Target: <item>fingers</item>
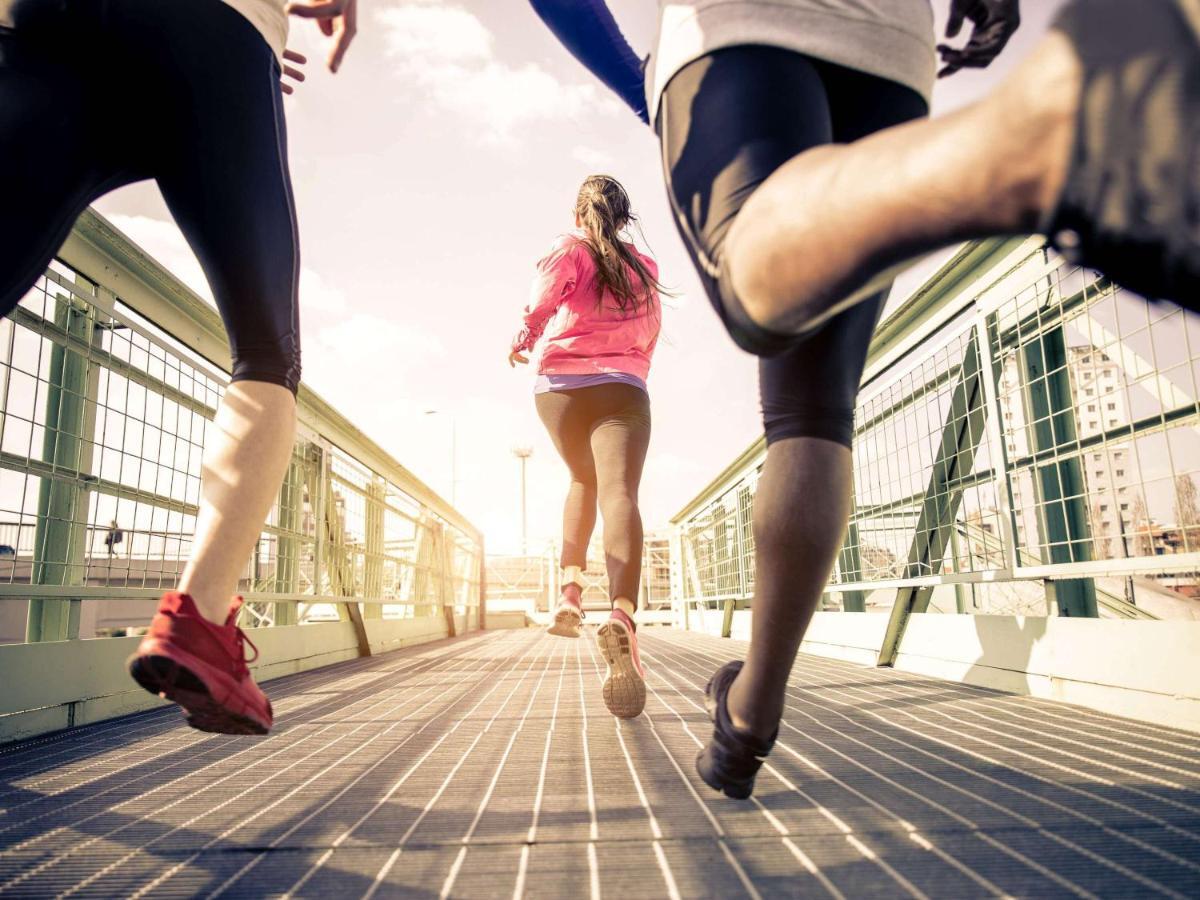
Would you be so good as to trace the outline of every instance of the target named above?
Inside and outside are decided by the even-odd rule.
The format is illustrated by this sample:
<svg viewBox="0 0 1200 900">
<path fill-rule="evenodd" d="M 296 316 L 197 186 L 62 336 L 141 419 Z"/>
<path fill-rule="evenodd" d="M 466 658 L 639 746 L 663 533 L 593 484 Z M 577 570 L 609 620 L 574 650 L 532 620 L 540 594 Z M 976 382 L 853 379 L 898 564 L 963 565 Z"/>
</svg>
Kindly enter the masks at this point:
<svg viewBox="0 0 1200 900">
<path fill-rule="evenodd" d="M 937 74 L 940 79 L 965 68 L 982 68 L 988 66 L 1003 49 L 1021 22 L 1016 0 L 976 0 L 972 2 L 955 0 L 952 18 L 958 12 L 975 23 L 968 44 L 961 48 L 956 48 L 940 43 L 937 48 L 944 66 Z M 952 34 L 948 25 L 947 33 Z"/>
<path fill-rule="evenodd" d="M 283 56 L 286 61 L 296 63 L 302 65 L 307 63 L 307 59 L 304 55 L 292 50 L 290 48 L 285 50 Z"/>
<path fill-rule="evenodd" d="M 286 95 L 290 95 L 294 93 L 294 89 L 290 85 L 285 82 L 280 81 L 281 92 Z"/>
<path fill-rule="evenodd" d="M 294 2 L 289 2 L 286 7 L 286 13 L 302 18 L 317 19 L 329 19 L 343 14 L 347 5 L 347 0 L 294 0 Z"/>
<path fill-rule="evenodd" d="M 341 23 L 341 27 L 337 31 L 334 47 L 329 57 L 328 65 L 331 72 L 336 73 L 341 66 L 343 58 L 351 43 L 356 33 L 355 16 L 349 10 Z M 349 8 L 353 11 L 353 5 Z"/>
<path fill-rule="evenodd" d="M 299 82 L 305 81 L 306 77 L 304 72 L 291 66 L 285 64 L 283 68 L 283 74 L 287 77 Z"/>
<path fill-rule="evenodd" d="M 955 38 L 960 32 L 965 20 L 965 12 L 964 5 L 956 0 L 951 6 L 945 34 L 949 38 Z"/>
</svg>

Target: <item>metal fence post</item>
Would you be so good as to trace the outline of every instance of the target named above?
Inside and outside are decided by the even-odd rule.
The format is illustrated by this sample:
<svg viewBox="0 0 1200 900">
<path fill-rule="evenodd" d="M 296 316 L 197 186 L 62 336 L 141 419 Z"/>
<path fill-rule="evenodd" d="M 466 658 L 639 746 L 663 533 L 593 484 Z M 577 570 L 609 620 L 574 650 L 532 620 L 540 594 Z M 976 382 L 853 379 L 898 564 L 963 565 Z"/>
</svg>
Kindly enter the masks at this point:
<svg viewBox="0 0 1200 900">
<path fill-rule="evenodd" d="M 303 449 L 297 448 L 289 465 L 280 492 L 278 507 L 278 520 L 280 532 L 277 541 L 275 592 L 292 594 L 299 593 L 299 557 L 302 545 L 299 537 L 303 524 L 304 467 Z M 275 602 L 272 617 L 274 625 L 293 625 L 298 623 L 298 605 L 290 602 Z"/>
<path fill-rule="evenodd" d="M 32 583 L 46 585 L 80 585 L 85 584 L 89 491 L 83 484 L 90 472 L 95 422 L 95 400 L 98 384 L 98 370 L 86 357 L 55 340 L 50 353 L 42 459 L 56 470 L 54 475 L 40 479 Z M 32 598 L 29 603 L 27 642 L 74 639 L 79 636 L 81 601 L 77 599 Z M 54 325 L 68 337 L 95 346 L 100 334 L 95 313 L 84 303 L 62 295 L 55 300 Z"/>
<path fill-rule="evenodd" d="M 1091 543 L 1085 487 L 1078 453 L 1060 459 L 1059 450 L 1077 443 L 1075 414 L 1068 374 L 1065 336 L 1061 325 L 1027 342 L 1020 350 L 1035 455 L 1050 454 L 1049 462 L 1035 464 L 1034 482 L 1041 512 L 1038 521 L 1052 563 L 1091 560 Z M 1069 579 L 1055 584 L 1053 599 L 1061 616 L 1094 617 L 1098 615 L 1094 581 L 1090 579 Z"/>
<path fill-rule="evenodd" d="M 382 599 L 383 585 L 384 526 L 386 486 L 382 479 L 375 478 L 368 484 L 365 499 L 365 521 L 364 576 L 363 595 L 366 599 Z M 383 606 L 377 603 L 368 603 L 363 605 L 363 616 L 367 619 L 383 619 Z"/>
</svg>

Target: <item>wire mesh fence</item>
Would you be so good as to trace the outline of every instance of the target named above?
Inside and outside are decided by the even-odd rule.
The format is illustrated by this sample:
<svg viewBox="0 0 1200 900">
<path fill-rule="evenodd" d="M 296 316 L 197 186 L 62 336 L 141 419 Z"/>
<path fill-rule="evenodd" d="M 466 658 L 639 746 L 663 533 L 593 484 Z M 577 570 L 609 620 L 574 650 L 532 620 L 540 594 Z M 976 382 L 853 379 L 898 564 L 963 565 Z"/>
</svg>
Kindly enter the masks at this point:
<svg viewBox="0 0 1200 900">
<path fill-rule="evenodd" d="M 122 634 L 146 624 L 159 591 L 175 586 L 190 554 L 198 507 L 203 453 L 228 375 L 155 323 L 156 316 L 194 321 L 196 331 L 220 329 L 214 310 L 182 311 L 173 305 L 171 292 L 139 296 L 136 308 L 102 279 L 94 282 L 62 259 L 55 261 L 14 312 L 0 322 L 0 641 L 49 640 Z M 481 589 L 482 539 L 457 513 L 305 389 L 299 403 L 301 424 L 286 478 L 238 587 L 248 601 L 244 624 L 290 624 L 346 615 L 346 599 L 362 602 L 366 618 L 425 615 L 448 608 L 478 612 Z M 121 238 L 90 212 L 85 218 L 94 232 Z M 155 277 L 170 282 L 170 275 L 157 269 Z"/>
<path fill-rule="evenodd" d="M 1069 265 L 1031 240 L 990 256 L 964 251 L 877 334 L 856 412 L 853 515 L 824 600 L 825 609 L 888 611 L 900 595 L 915 595 L 915 611 L 1200 619 L 1200 319 L 1169 304 L 1147 302 L 1090 271 Z M 748 601 L 753 595 L 752 503 L 766 448 L 758 445 L 676 518 L 681 556 L 675 592 L 684 601 Z"/>
</svg>

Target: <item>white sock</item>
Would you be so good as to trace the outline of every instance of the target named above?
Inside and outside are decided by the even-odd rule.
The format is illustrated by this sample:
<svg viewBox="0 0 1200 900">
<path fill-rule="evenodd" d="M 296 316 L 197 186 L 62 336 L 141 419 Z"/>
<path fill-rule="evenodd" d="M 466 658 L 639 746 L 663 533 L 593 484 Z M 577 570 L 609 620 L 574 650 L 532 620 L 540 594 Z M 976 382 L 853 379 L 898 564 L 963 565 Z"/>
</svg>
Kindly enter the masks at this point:
<svg viewBox="0 0 1200 900">
<path fill-rule="evenodd" d="M 562 569 L 562 584 L 574 583 L 582 587 L 582 569 L 577 566 L 567 566 Z"/>
<path fill-rule="evenodd" d="M 632 621 L 636 611 L 636 605 L 628 599 L 622 597 L 618 597 L 613 602 L 614 608 L 622 610 Z"/>
</svg>

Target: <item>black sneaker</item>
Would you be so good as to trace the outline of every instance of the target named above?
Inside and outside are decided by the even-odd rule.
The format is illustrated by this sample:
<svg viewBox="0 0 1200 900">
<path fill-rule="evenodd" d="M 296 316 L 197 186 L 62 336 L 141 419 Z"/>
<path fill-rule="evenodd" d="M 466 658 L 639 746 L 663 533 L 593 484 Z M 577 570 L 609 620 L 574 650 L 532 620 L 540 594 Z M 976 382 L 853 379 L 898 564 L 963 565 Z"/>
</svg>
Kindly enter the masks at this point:
<svg viewBox="0 0 1200 900">
<path fill-rule="evenodd" d="M 769 741 L 764 742 L 750 734 L 734 727 L 728 713 L 726 702 L 728 689 L 744 665 L 741 660 L 728 663 L 716 672 L 706 686 L 705 705 L 714 727 L 710 741 L 696 757 L 696 769 L 701 778 L 713 789 L 735 799 L 747 799 L 752 793 L 757 772 L 772 748 L 778 733 L 778 728 Z"/>
</svg>

